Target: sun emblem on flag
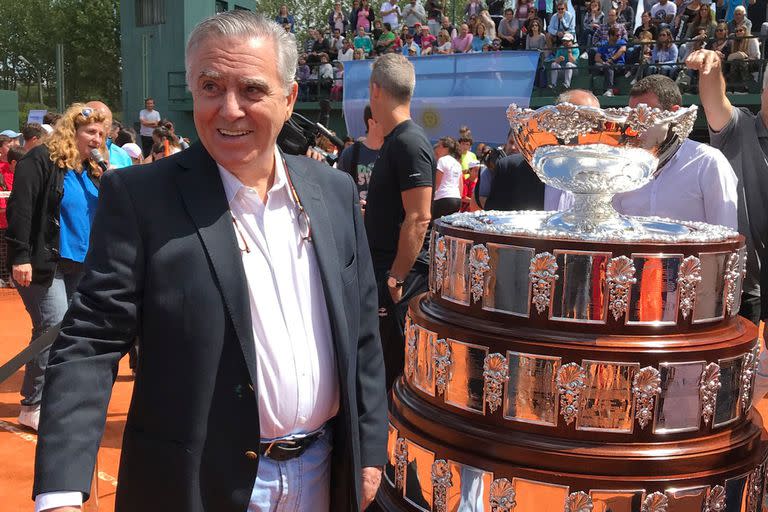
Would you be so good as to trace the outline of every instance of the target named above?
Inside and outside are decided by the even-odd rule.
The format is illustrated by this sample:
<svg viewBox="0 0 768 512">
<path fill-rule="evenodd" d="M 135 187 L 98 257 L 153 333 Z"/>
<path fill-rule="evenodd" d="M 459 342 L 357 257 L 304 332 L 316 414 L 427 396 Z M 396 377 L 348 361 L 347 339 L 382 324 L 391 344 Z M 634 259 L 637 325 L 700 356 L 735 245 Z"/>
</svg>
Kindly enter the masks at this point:
<svg viewBox="0 0 768 512">
<path fill-rule="evenodd" d="M 427 109 L 423 111 L 421 118 L 423 127 L 432 129 L 437 127 L 440 123 L 440 119 L 439 115 L 437 111 L 432 109 Z"/>
</svg>

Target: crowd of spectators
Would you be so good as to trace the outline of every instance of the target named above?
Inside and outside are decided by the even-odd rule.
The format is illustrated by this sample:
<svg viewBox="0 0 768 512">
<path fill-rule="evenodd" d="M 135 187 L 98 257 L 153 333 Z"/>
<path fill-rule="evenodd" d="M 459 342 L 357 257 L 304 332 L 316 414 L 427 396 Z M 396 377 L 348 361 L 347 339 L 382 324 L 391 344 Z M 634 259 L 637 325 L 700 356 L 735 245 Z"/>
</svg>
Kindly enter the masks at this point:
<svg viewBox="0 0 768 512">
<path fill-rule="evenodd" d="M 643 0 L 643 12 L 636 24 L 637 1 L 627 0 L 586 0 L 569 3 L 564 0 L 518 0 L 513 7 L 504 7 L 504 2 L 486 3 L 482 0 L 469 0 L 453 22 L 441 0 L 408 0 L 403 4 L 386 0 L 376 7 L 367 0 L 353 0 L 351 8 L 337 1 L 328 16 L 326 26 L 309 27 L 303 44 L 297 77 L 301 85 L 300 101 L 313 101 L 319 97 L 340 101 L 343 93 L 344 62 L 371 59 L 382 54 L 396 52 L 411 57 L 510 50 L 535 50 L 541 53 L 535 81 L 536 87 L 569 88 L 575 75 L 581 73 L 604 79 L 602 84 L 597 81 L 593 87 L 610 96 L 615 93 L 617 76 L 625 76 L 633 83 L 647 75 L 663 74 L 677 81 L 682 90 L 696 91 L 696 72 L 681 72 L 684 58 L 697 48 L 715 49 L 723 55 L 728 85 L 735 92 L 743 92 L 750 81 L 758 78 L 761 45 L 753 33 L 753 23 L 748 17 L 748 0 L 721 0 L 714 5 L 711 0 Z M 296 31 L 295 19 L 284 4 L 275 19 L 290 31 Z"/>
</svg>

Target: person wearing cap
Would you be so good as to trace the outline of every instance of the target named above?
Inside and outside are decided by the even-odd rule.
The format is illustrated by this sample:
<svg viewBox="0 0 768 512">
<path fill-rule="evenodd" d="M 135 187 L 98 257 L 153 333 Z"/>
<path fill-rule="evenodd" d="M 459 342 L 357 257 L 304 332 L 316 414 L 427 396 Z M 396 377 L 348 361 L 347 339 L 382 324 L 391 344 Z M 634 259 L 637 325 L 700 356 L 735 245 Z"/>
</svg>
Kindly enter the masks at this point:
<svg viewBox="0 0 768 512">
<path fill-rule="evenodd" d="M 93 151 L 100 153 L 105 160 L 108 155 L 106 145 L 105 114 L 83 104 L 73 104 L 56 124 L 55 131 L 19 161 L 15 171 L 13 189 L 7 205 L 8 229 L 6 235 L 13 280 L 32 322 L 32 341 L 61 321 L 83 273 L 83 262 L 89 247 L 90 230 L 97 204 L 102 170 L 92 158 Z M 37 430 L 49 350 L 44 350 L 26 365 L 21 391 L 22 397 L 19 424 Z"/>
<path fill-rule="evenodd" d="M 140 147 L 135 143 L 127 143 L 122 146 L 123 151 L 125 151 L 131 159 L 133 165 L 139 165 L 143 163 L 142 152 Z"/>
<path fill-rule="evenodd" d="M 421 56 L 421 49 L 418 45 L 414 40 L 414 35 L 408 32 L 405 36 L 405 40 L 401 49 L 402 54 L 405 56 Z"/>
<path fill-rule="evenodd" d="M 402 10 L 403 22 L 413 34 L 416 30 L 416 26 L 418 23 L 420 31 L 421 25 L 427 22 L 426 12 L 423 6 L 419 0 L 410 0 L 408 4 Z"/>
<path fill-rule="evenodd" d="M 8 137 L 10 146 L 22 146 L 22 133 L 9 129 L 0 132 L 0 136 Z"/>
<path fill-rule="evenodd" d="M 431 34 L 429 27 L 426 24 L 421 27 L 420 41 L 419 42 L 421 49 L 422 55 L 428 55 L 432 54 L 433 48 L 437 42 L 437 38 Z"/>
<path fill-rule="evenodd" d="M 551 64 L 551 77 L 549 86 L 553 89 L 557 87 L 559 75 L 563 77 L 563 85 L 566 89 L 570 88 L 573 74 L 573 69 L 577 68 L 577 60 L 579 56 L 579 49 L 573 47 L 574 38 L 571 33 L 565 33 L 562 37 L 562 46 L 558 48 L 555 54 L 554 59 Z"/>
</svg>

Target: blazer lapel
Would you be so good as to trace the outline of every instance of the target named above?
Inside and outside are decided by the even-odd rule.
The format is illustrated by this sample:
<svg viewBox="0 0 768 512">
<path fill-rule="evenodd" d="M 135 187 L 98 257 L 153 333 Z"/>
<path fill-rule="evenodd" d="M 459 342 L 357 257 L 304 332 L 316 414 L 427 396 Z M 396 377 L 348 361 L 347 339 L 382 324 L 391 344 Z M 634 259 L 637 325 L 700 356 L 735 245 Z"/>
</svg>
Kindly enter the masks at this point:
<svg viewBox="0 0 768 512">
<path fill-rule="evenodd" d="M 302 157 L 286 157 L 287 171 L 310 220 L 312 239 L 323 284 L 324 294 L 329 315 L 333 338 L 341 375 L 347 375 L 349 353 L 346 335 L 341 276 L 341 268 L 332 227 L 322 190 L 313 173 L 317 172 L 306 167 L 302 161 Z"/>
<path fill-rule="evenodd" d="M 256 383 L 256 356 L 253 336 L 248 289 L 239 247 L 236 239 L 231 215 L 217 166 L 200 142 L 181 153 L 178 163 L 187 170 L 178 175 L 178 185 L 187 211 L 196 226 L 216 276 L 225 305 L 229 313 L 247 365 L 252 382 Z"/>
</svg>

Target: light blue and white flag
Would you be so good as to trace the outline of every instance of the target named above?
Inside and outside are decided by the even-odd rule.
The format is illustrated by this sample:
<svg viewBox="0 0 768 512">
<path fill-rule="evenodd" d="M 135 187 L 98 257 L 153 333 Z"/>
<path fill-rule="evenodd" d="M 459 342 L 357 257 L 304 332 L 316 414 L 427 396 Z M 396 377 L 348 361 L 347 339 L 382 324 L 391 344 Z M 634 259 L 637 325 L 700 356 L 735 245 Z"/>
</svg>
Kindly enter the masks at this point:
<svg viewBox="0 0 768 512">
<path fill-rule="evenodd" d="M 501 52 L 445 55 L 411 58 L 416 72 L 416 86 L 411 108 L 412 118 L 425 129 L 430 139 L 435 141 L 444 136 L 457 137 L 459 128 L 464 125 L 470 128 L 476 141 L 497 144 L 505 142 L 509 126 L 506 117 L 506 111 L 511 102 L 526 108 L 529 104 L 540 53 L 534 51 Z M 372 61 L 350 61 L 345 63 L 343 107 L 348 134 L 356 138 L 364 135 L 363 109 L 369 100 L 369 80 Z"/>
</svg>

